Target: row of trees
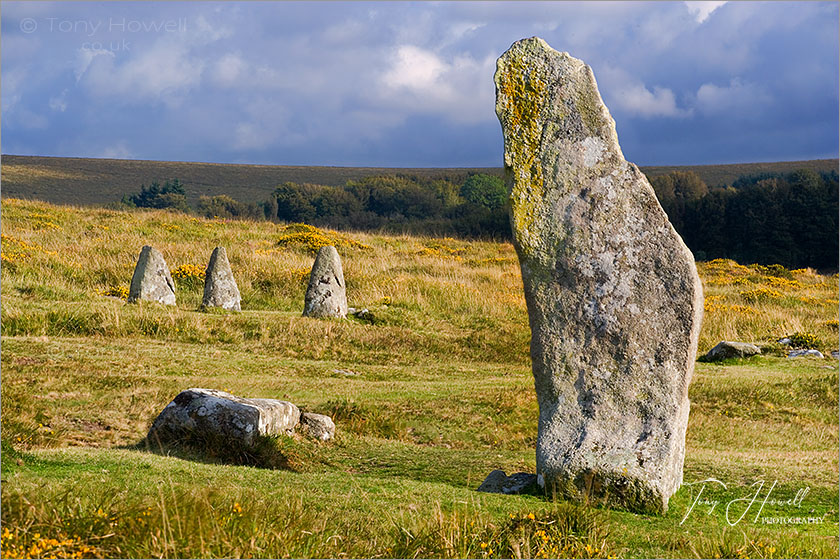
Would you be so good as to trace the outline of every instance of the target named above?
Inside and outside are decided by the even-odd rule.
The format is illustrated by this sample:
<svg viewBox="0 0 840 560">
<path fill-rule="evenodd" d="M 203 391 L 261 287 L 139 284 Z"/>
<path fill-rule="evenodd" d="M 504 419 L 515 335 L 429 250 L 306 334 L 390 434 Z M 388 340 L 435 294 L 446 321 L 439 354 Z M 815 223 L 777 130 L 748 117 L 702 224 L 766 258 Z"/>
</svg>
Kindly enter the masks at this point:
<svg viewBox="0 0 840 560">
<path fill-rule="evenodd" d="M 741 177 L 729 187 L 711 189 L 693 172 L 674 172 L 649 178 L 656 194 L 674 226 L 698 259 L 731 258 L 741 262 L 834 269 L 838 264 L 838 172 L 818 174 L 807 169 L 788 174 L 765 174 Z M 341 229 L 376 230 L 481 238 L 510 239 L 511 235 L 506 206 L 507 194 L 502 180 L 492 175 L 472 174 L 460 183 L 448 178 L 430 179 L 407 175 L 375 176 L 348 182 L 340 187 L 288 182 L 278 186 L 270 198 L 261 204 L 239 202 L 226 195 L 199 198 L 196 208 L 197 213 L 210 217 L 260 219 L 303 223 Z M 123 197 L 124 204 L 140 207 L 189 209 L 182 184 L 176 178 L 162 185 L 154 182 L 139 193 Z"/>
</svg>

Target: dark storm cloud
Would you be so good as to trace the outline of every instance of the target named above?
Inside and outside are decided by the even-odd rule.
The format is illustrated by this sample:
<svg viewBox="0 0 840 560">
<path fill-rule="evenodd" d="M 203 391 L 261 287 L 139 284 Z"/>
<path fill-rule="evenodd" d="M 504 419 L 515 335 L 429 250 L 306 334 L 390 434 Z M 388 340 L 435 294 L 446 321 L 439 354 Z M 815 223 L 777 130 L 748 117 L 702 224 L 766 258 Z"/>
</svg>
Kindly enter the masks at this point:
<svg viewBox="0 0 840 560">
<path fill-rule="evenodd" d="M 626 157 L 641 164 L 680 164 L 837 157 L 838 89 L 837 4 L 832 2 L 651 2 L 487 2 L 446 2 L 44 3 L 4 2 L 2 25 L 2 149 L 4 153 L 292 164 L 399 166 L 499 166 L 503 142 L 493 108 L 495 59 L 518 38 L 536 35 L 590 64 L 615 121 Z"/>
</svg>

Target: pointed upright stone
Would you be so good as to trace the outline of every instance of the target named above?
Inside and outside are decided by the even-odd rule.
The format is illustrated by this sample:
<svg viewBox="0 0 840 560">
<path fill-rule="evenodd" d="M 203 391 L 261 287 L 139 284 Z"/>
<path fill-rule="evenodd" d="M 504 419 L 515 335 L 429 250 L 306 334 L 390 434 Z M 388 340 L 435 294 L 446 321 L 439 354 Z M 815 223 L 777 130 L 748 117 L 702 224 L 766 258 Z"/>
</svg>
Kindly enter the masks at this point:
<svg viewBox="0 0 840 560">
<path fill-rule="evenodd" d="M 134 303 L 140 300 L 152 301 L 174 306 L 176 302 L 174 283 L 168 267 L 161 253 L 150 246 L 143 246 L 134 271 L 129 290 L 128 303 Z"/>
<path fill-rule="evenodd" d="M 225 247 L 216 247 L 211 256 L 205 274 L 204 294 L 202 303 L 202 307 L 219 307 L 229 310 L 241 311 L 241 297 L 227 257 Z"/>
<path fill-rule="evenodd" d="M 305 297 L 303 316 L 324 318 L 326 317 L 343 318 L 347 317 L 347 308 L 346 293 L 342 265 L 339 254 L 334 246 L 325 246 L 320 248 L 312 268 L 307 291 Z"/>
<path fill-rule="evenodd" d="M 552 494 L 620 506 L 636 511 L 664 512 L 670 496 L 681 486 L 689 405 L 688 387 L 692 377 L 703 307 L 702 288 L 692 255 L 669 222 L 645 176 L 622 156 L 613 120 L 601 99 L 590 67 L 535 37 L 518 41 L 498 59 L 496 75 L 496 111 L 503 129 L 506 179 L 510 192 L 511 222 L 522 274 L 531 330 L 531 357 L 540 412 L 536 456 L 539 479 Z"/>
</svg>

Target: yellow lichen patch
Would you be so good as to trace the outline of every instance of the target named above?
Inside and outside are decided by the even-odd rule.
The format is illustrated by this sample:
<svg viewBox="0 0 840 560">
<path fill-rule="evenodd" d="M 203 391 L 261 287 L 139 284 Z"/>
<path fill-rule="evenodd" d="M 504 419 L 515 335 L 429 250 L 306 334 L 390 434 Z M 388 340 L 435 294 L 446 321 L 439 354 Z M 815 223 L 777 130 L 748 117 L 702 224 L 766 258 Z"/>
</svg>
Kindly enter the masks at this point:
<svg viewBox="0 0 840 560">
<path fill-rule="evenodd" d="M 498 75 L 498 106 L 501 112 L 505 135 L 506 165 L 513 169 L 513 184 L 510 197 L 515 233 L 521 249 L 528 255 L 535 244 L 533 238 L 536 234 L 533 225 L 536 210 L 542 201 L 544 193 L 544 180 L 541 161 L 539 157 L 542 125 L 540 118 L 545 101 L 547 90 L 545 69 L 540 65 L 526 66 L 520 58 L 511 55 L 500 68 Z"/>
</svg>

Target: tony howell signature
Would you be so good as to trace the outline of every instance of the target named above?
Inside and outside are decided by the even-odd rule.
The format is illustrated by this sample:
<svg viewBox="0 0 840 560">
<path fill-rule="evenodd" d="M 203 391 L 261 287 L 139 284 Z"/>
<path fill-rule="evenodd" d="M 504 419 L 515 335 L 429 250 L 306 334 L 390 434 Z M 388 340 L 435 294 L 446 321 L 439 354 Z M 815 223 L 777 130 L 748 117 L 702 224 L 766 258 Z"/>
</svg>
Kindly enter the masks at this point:
<svg viewBox="0 0 840 560">
<path fill-rule="evenodd" d="M 727 523 L 731 526 L 738 524 L 749 514 L 754 511 L 753 523 L 822 523 L 822 516 L 814 517 L 762 517 L 761 514 L 766 506 L 787 506 L 799 508 L 810 491 L 809 487 L 800 488 L 792 498 L 785 499 L 771 498 L 772 493 L 779 481 L 775 481 L 765 490 L 765 481 L 761 480 L 755 482 L 749 486 L 756 489 L 743 496 L 725 501 L 707 496 L 715 489 L 728 490 L 727 485 L 718 479 L 709 478 L 704 480 L 685 484 L 686 486 L 699 487 L 698 491 L 692 495 L 692 500 L 680 524 L 684 523 L 695 509 L 704 510 L 707 515 L 711 515 L 718 507 L 725 508 L 723 512 Z M 711 486 L 710 492 L 706 492 L 708 486 Z"/>
</svg>

